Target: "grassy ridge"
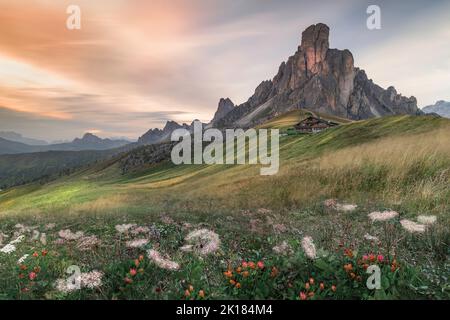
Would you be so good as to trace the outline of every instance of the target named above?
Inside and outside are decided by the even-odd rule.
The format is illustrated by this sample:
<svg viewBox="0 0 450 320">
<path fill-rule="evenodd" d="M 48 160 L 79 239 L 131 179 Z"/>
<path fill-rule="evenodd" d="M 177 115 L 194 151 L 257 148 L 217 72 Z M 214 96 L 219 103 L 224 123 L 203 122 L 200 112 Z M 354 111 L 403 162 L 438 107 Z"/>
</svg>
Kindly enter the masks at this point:
<svg viewBox="0 0 450 320">
<path fill-rule="evenodd" d="M 0 194 L 0 211 L 7 212 L 29 210 L 56 211 L 62 209 L 73 211 L 80 207 L 89 212 L 89 202 L 98 210 L 102 207 L 97 204 L 110 196 L 115 198 L 106 208 L 110 210 L 114 203 L 121 208 L 138 203 L 147 203 L 163 201 L 194 202 L 200 207 L 211 201 L 228 208 L 270 207 L 285 208 L 314 202 L 323 197 L 342 197 L 350 199 L 374 199 L 395 203 L 404 200 L 420 207 L 435 210 L 447 206 L 450 159 L 450 120 L 427 116 L 421 117 L 400 116 L 350 123 L 315 135 L 282 137 L 280 155 L 281 161 L 279 174 L 272 177 L 261 177 L 257 166 L 204 166 L 192 165 L 174 166 L 168 163 L 158 165 L 144 171 L 122 176 L 114 163 L 106 168 L 93 168 L 42 186 L 28 186 L 9 190 Z"/>
</svg>

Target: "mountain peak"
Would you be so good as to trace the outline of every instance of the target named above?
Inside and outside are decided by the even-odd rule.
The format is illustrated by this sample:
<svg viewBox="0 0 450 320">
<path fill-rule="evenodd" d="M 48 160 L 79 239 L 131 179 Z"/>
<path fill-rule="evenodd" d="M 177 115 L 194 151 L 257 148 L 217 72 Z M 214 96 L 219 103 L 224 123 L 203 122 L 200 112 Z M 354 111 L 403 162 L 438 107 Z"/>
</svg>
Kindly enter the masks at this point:
<svg viewBox="0 0 450 320">
<path fill-rule="evenodd" d="M 95 135 L 91 133 L 87 132 L 88 133 L 85 133 L 81 139 L 74 139 L 84 142 L 101 142 L 102 140 L 102 139 Z"/>
</svg>

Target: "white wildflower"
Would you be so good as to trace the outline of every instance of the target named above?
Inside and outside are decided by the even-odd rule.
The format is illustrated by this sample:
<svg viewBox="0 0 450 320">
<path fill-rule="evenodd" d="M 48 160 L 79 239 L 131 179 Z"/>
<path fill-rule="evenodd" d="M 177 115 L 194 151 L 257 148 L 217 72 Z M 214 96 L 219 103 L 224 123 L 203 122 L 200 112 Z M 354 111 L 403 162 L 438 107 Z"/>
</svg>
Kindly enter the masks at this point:
<svg viewBox="0 0 450 320">
<path fill-rule="evenodd" d="M 99 287 L 102 285 L 102 281 L 103 273 L 95 270 L 90 272 L 81 274 L 81 287 L 92 289 Z"/>
<path fill-rule="evenodd" d="M 87 251 L 92 249 L 100 244 L 100 240 L 95 236 L 84 236 L 77 241 L 77 246 L 75 247 L 81 251 Z"/>
<path fill-rule="evenodd" d="M 126 247 L 131 248 L 141 248 L 148 244 L 149 242 L 149 240 L 144 238 L 143 239 L 139 239 L 131 240 L 126 242 Z"/>
<path fill-rule="evenodd" d="M 275 246 L 271 249 L 277 254 L 282 255 L 289 255 L 293 253 L 293 250 L 291 246 L 285 241 L 284 241 L 279 245 Z"/>
<path fill-rule="evenodd" d="M 400 215 L 399 214 L 399 213 L 395 211 L 385 211 L 381 212 L 373 212 L 368 215 L 369 219 L 373 222 L 381 222 L 390 220 L 395 218 Z"/>
<path fill-rule="evenodd" d="M 378 242 L 379 240 L 379 238 L 375 236 L 369 235 L 371 234 L 366 233 L 364 236 L 365 239 L 369 241 Z"/>
<path fill-rule="evenodd" d="M 55 228 L 56 226 L 56 224 L 54 223 L 48 223 L 50 224 L 46 224 L 45 227 L 46 230 L 51 230 Z"/>
<path fill-rule="evenodd" d="M 301 244 L 304 251 L 307 257 L 311 259 L 316 259 L 317 255 L 316 254 L 316 248 L 315 246 L 312 238 L 308 236 L 307 236 L 302 239 L 302 243 Z"/>
<path fill-rule="evenodd" d="M 10 243 L 6 245 L 1 249 L 0 248 L 0 252 L 4 253 L 9 254 L 15 251 L 16 250 L 16 246 Z"/>
<path fill-rule="evenodd" d="M 17 262 L 18 264 L 22 264 L 29 256 L 29 254 L 26 254 L 20 258 Z"/>
<path fill-rule="evenodd" d="M 9 243 L 13 245 L 23 242 L 22 241 L 26 238 L 24 237 L 26 236 L 22 235 L 18 237 L 14 240 Z"/>
<path fill-rule="evenodd" d="M 192 249 L 197 252 L 201 255 L 207 255 L 216 252 L 219 248 L 221 242 L 219 236 L 215 232 L 205 229 L 200 229 L 192 232 L 187 235 L 185 239 L 187 245 L 193 245 Z"/>
<path fill-rule="evenodd" d="M 145 226 L 138 226 L 136 227 L 131 230 L 131 234 L 136 235 L 150 233 L 150 228 L 149 228 Z"/>
<path fill-rule="evenodd" d="M 358 206 L 354 204 L 336 204 L 336 210 L 346 212 L 350 212 L 356 210 L 356 209 Z"/>
<path fill-rule="evenodd" d="M 178 270 L 179 268 L 179 264 L 175 262 L 168 259 L 162 257 L 158 251 L 151 249 L 147 251 L 148 257 L 158 266 L 163 269 L 170 270 Z"/>
<path fill-rule="evenodd" d="M 422 224 L 427 225 L 431 225 L 437 222 L 437 217 L 435 216 L 430 216 L 420 215 L 419 217 L 418 215 L 417 221 Z"/>
<path fill-rule="evenodd" d="M 116 225 L 115 228 L 118 233 L 122 234 L 128 232 L 130 229 L 135 227 L 137 225 L 135 224 L 124 224 L 120 225 Z"/>
<path fill-rule="evenodd" d="M 47 243 L 47 238 L 46 233 L 42 233 L 40 237 L 40 240 L 41 244 L 45 246 Z"/>
<path fill-rule="evenodd" d="M 426 226 L 422 224 L 419 224 L 409 220 L 405 219 L 404 219 L 400 221 L 400 222 L 403 228 L 407 231 L 411 233 L 421 233 L 425 232 L 426 228 Z"/>
<path fill-rule="evenodd" d="M 67 230 L 62 230 L 58 232 L 59 237 L 65 240 L 69 240 L 69 241 L 73 240 L 77 240 L 84 236 L 84 232 L 80 231 L 74 233 L 69 229 L 65 229 Z"/>
<path fill-rule="evenodd" d="M 55 289 L 63 293 L 68 293 L 85 288 L 92 289 L 99 288 L 102 284 L 102 278 L 104 274 L 98 271 L 94 271 L 86 273 L 81 273 L 77 279 L 76 279 L 78 283 L 73 283 L 68 279 L 58 279 L 55 283 Z"/>
</svg>

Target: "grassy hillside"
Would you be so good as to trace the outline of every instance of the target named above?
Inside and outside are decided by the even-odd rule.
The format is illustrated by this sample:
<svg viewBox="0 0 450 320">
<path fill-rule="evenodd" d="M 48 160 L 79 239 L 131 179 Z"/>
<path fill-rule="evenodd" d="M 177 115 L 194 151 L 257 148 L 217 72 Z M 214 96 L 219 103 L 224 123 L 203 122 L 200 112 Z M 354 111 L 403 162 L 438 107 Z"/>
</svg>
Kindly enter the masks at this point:
<svg viewBox="0 0 450 320">
<path fill-rule="evenodd" d="M 281 137 L 280 171 L 275 177 L 260 176 L 258 166 L 189 165 L 175 166 L 167 162 L 122 176 L 118 161 L 100 164 L 44 185 L 32 184 L 0 192 L 0 215 L 6 230 L 18 223 L 42 225 L 55 221 L 59 229 L 69 228 L 98 236 L 106 245 L 115 247 L 115 262 L 110 261 L 106 253 L 97 252 L 92 255 L 71 252 L 65 264 L 83 260 L 83 265 L 100 267 L 114 274 L 127 271 L 124 263 L 143 250 L 128 250 L 122 239 L 115 236 L 114 224 L 135 223 L 156 228 L 161 238 L 150 241 L 146 248 L 157 248 L 182 264 L 182 272 L 176 276 L 164 270 L 157 271 L 146 279 L 146 287 L 140 291 L 146 298 L 181 297 L 185 289 L 180 284 L 181 279 L 198 283 L 194 286 L 208 287 L 211 298 L 230 297 L 250 297 L 228 289 L 223 289 L 221 270 L 226 269 L 226 264 L 250 258 L 263 260 L 280 266 L 288 262 L 273 254 L 272 247 L 285 241 L 296 251 L 303 236 L 312 235 L 321 252 L 337 252 L 343 247 L 356 252 L 377 252 L 402 261 L 407 276 L 414 278 L 427 267 L 434 276 L 406 284 L 396 278 L 394 292 L 391 285 L 383 292 L 391 297 L 437 298 L 448 293 L 448 287 L 442 286 L 442 278 L 447 276 L 450 239 L 450 120 L 431 116 L 397 116 L 349 123 L 312 135 Z M 196 228 L 214 230 L 221 238 L 222 248 L 216 255 L 201 261 L 179 251 L 184 235 Z M 403 231 L 399 219 L 416 220 L 419 215 L 437 216 L 437 224 L 424 235 L 412 236 Z M 295 298 L 304 284 L 304 275 L 293 274 L 287 266 L 284 280 L 292 282 L 297 293 L 286 290 L 280 292 L 273 288 L 271 293 L 259 293 L 260 297 Z M 368 212 L 394 210 L 401 215 L 394 223 L 374 225 L 367 218 Z M 286 128 L 296 123 L 303 114 L 293 112 L 271 121 L 267 127 Z M 137 292 L 126 294 L 120 291 L 115 280 L 109 279 L 103 297 L 131 298 Z M 324 266 L 311 265 L 295 254 L 290 265 L 305 264 L 301 269 L 320 275 Z M 346 213 L 324 205 L 326 198 L 345 204 L 357 204 L 357 208 Z M 362 297 L 365 293 L 349 289 L 336 298 Z M 364 234 L 376 235 L 380 241 L 376 246 L 364 239 Z M 344 273 L 339 283 L 344 287 L 352 288 Z M 160 296 L 154 293 L 155 286 L 162 286 L 166 295 Z M 98 297 L 98 294 L 84 293 L 83 297 Z M 331 270 L 323 279 L 333 278 Z M 325 262 L 332 265 L 341 258 Z M 374 297 L 369 291 L 364 298 Z"/>
</svg>

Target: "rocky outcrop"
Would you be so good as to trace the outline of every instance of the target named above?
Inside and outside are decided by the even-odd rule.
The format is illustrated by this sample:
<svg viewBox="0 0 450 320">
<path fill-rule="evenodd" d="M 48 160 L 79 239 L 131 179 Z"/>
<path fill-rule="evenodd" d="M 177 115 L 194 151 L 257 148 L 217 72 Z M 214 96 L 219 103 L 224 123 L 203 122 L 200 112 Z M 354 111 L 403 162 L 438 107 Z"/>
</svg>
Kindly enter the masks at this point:
<svg viewBox="0 0 450 320">
<path fill-rule="evenodd" d="M 290 110 L 304 108 L 315 111 L 356 120 L 387 115 L 420 113 L 415 97 L 407 98 L 399 95 L 393 87 L 384 90 L 369 80 L 364 71 L 355 67 L 352 53 L 348 50 L 329 49 L 329 29 L 327 25 L 319 24 L 310 26 L 303 32 L 301 43 L 296 53 L 280 65 L 278 72 L 273 79 L 262 82 L 248 101 L 234 108 L 224 117 L 215 123 L 217 127 L 251 127 Z"/>
<path fill-rule="evenodd" d="M 146 145 L 155 144 L 168 141 L 170 140 L 170 136 L 174 130 L 179 129 L 185 128 L 189 128 L 189 126 L 185 124 L 181 125 L 174 121 L 167 121 L 163 129 L 155 128 L 156 129 L 151 129 L 138 139 L 138 144 L 142 145 Z"/>
<path fill-rule="evenodd" d="M 445 102 L 447 101 L 440 100 L 434 105 L 427 106 L 422 109 L 423 111 L 424 112 L 428 114 L 433 113 L 438 115 L 442 117 L 450 118 L 450 102 Z"/>
<path fill-rule="evenodd" d="M 163 129 L 159 129 L 157 128 L 148 130 L 144 135 L 139 138 L 137 144 L 142 145 L 148 145 L 162 143 L 170 141 L 170 138 L 173 131 L 177 129 L 185 129 L 192 133 L 194 126 L 194 122 L 199 120 L 194 120 L 190 125 L 183 123 L 181 125 L 174 121 L 167 121 Z"/>
<path fill-rule="evenodd" d="M 219 121 L 225 117 L 229 112 L 233 110 L 235 106 L 233 102 L 228 98 L 221 98 L 218 105 L 218 108 L 211 122 L 213 124 L 217 123 Z"/>
</svg>

